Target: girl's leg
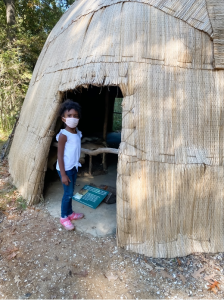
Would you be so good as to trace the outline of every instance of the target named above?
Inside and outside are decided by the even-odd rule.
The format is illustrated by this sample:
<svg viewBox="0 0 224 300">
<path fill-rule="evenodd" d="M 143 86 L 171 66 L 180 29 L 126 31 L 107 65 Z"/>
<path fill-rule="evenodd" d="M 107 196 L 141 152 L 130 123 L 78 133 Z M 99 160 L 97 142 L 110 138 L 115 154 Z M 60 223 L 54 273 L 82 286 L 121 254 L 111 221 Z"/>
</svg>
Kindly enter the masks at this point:
<svg viewBox="0 0 224 300">
<path fill-rule="evenodd" d="M 69 216 L 69 218 L 72 222 L 72 220 L 76 220 L 80 219 L 84 217 L 84 214 L 82 213 L 78 213 L 72 212 Z M 77 172 L 76 168 L 74 168 L 73 173 L 73 192 L 74 192 L 76 180 L 77 178 Z M 71 210 L 72 208 L 72 198 L 71 200 Z"/>
<path fill-rule="evenodd" d="M 71 181 L 70 183 L 71 187 L 70 192 L 70 199 L 68 207 L 68 216 L 72 214 L 73 213 L 72 206 L 72 198 L 74 191 L 77 174 L 77 171 L 75 167 L 69 171 L 68 170 L 69 174 L 69 176 L 66 171 L 66 173 L 69 177 Z"/>
<path fill-rule="evenodd" d="M 68 215 L 72 214 L 71 201 L 73 200 L 71 199 L 73 195 L 74 186 L 74 182 L 71 170 L 67 171 L 66 170 L 66 174 L 69 178 L 71 182 L 69 182 L 69 185 L 65 185 L 63 184 L 64 193 L 61 204 L 61 217 L 64 218 L 68 217 Z M 58 172 L 58 173 L 61 179 L 61 175 L 59 171 Z"/>
</svg>

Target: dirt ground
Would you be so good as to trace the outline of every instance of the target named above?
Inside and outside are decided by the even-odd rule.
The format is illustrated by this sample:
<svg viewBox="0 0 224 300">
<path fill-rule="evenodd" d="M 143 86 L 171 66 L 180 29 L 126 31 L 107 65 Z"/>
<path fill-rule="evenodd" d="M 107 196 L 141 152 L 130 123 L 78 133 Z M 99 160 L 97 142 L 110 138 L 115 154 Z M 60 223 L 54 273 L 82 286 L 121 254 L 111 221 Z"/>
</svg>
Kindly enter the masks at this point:
<svg viewBox="0 0 224 300">
<path fill-rule="evenodd" d="M 140 298 L 149 299 L 202 298 L 224 298 L 224 254 L 198 254 L 172 259 L 156 259 L 136 254 L 116 247 L 116 237 L 112 236 L 108 238 L 95 238 L 75 232 L 77 231 L 67 232 L 60 226 L 59 220 L 52 217 L 47 213 L 44 203 L 34 207 L 27 207 L 25 201 L 11 184 L 6 162 L 0 164 L 0 298 L 9 299 L 39 299 L 113 299 Z"/>
</svg>

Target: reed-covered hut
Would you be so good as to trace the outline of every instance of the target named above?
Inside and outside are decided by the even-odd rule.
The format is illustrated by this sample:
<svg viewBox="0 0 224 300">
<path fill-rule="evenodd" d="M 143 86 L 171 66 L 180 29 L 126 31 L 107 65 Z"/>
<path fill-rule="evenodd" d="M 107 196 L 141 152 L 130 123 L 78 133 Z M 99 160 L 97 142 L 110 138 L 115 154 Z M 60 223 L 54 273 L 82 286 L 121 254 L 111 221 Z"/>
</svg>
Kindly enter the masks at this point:
<svg viewBox="0 0 224 300">
<path fill-rule="evenodd" d="M 122 139 L 119 149 L 119 156 L 117 180 L 117 237 L 118 245 L 148 256 L 161 257 L 171 257 L 187 255 L 193 252 L 211 252 L 224 251 L 224 70 L 224 2 L 219 0 L 77 0 L 62 17 L 50 34 L 43 48 L 35 68 L 21 113 L 9 156 L 10 172 L 16 185 L 30 204 L 38 202 L 41 198 L 50 144 L 55 133 L 55 126 L 58 109 L 64 92 L 87 86 L 119 86 L 124 98 L 122 105 Z"/>
</svg>

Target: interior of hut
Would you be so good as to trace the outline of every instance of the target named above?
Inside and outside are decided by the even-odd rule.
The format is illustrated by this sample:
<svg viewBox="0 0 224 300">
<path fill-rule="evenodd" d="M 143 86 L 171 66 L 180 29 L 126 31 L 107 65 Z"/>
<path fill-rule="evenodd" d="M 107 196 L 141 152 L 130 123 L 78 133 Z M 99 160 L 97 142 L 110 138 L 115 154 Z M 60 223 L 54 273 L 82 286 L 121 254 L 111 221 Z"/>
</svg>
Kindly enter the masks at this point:
<svg viewBox="0 0 224 300">
<path fill-rule="evenodd" d="M 91 151 L 104 148 L 111 148 L 118 149 L 121 139 L 121 108 L 122 94 L 119 88 L 114 86 L 106 87 L 89 86 L 88 88 L 82 87 L 76 90 L 65 92 L 62 100 L 71 99 L 80 104 L 82 111 L 82 117 L 80 120 L 78 127 L 81 131 L 83 135 L 82 142 L 82 149 L 92 150 Z M 98 155 L 88 155 L 87 152 L 82 151 L 81 156 L 81 163 L 83 166 L 80 170 L 80 176 L 83 176 L 87 172 L 95 176 L 104 174 L 108 172 L 108 166 L 117 162 L 117 155 L 102 153 Z"/>
<path fill-rule="evenodd" d="M 109 191 L 112 195 L 106 204 L 114 204 L 116 201 L 116 180 L 117 174 L 118 148 L 121 141 L 121 129 L 122 113 L 121 104 L 123 97 L 120 87 L 114 86 L 99 87 L 90 85 L 85 87 L 80 87 L 74 90 L 67 91 L 62 94 L 62 101 L 70 99 L 80 104 L 82 113 L 78 128 L 83 134 L 81 145 L 82 151 L 80 161 L 82 165 L 78 173 L 77 184 L 75 188 L 75 192 L 82 188 L 82 185 L 88 184 Z M 49 154 L 48 163 L 48 167 L 45 178 L 45 183 L 44 194 L 45 198 L 55 197 L 53 190 L 57 190 L 57 186 L 60 181 L 56 170 L 57 150 L 57 143 L 54 136 Z M 55 130 L 56 134 L 65 126 L 58 117 Z M 113 213 L 116 215 L 116 208 Z"/>
<path fill-rule="evenodd" d="M 103 87 L 90 86 L 86 87 L 80 87 L 77 89 L 64 92 L 62 96 L 62 101 L 70 99 L 80 104 L 81 108 L 82 114 L 78 127 L 82 134 L 82 151 L 80 160 L 82 167 L 79 171 L 79 176 L 83 176 L 87 173 L 91 174 L 95 176 L 105 174 L 108 172 L 108 167 L 112 164 L 117 164 L 117 152 L 104 154 L 103 150 L 99 151 L 99 155 L 90 155 L 88 154 L 95 150 L 105 148 L 109 148 L 118 149 L 121 141 L 121 128 L 122 116 L 121 103 L 123 98 L 122 93 L 119 87 L 115 86 Z M 57 157 L 57 144 L 55 136 L 52 142 L 48 160 L 48 173 L 46 177 L 46 182 L 51 181 L 56 173 L 55 168 Z M 56 134 L 64 127 L 60 117 L 59 117 L 57 121 L 55 130 Z"/>
</svg>

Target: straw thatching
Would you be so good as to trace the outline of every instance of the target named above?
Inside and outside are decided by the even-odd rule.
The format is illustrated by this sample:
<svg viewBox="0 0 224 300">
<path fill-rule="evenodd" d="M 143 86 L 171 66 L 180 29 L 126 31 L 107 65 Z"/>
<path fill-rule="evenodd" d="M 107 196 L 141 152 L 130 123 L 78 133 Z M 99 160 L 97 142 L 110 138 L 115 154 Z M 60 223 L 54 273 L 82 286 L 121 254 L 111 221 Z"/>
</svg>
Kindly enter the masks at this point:
<svg viewBox="0 0 224 300">
<path fill-rule="evenodd" d="M 214 62 L 215 68 L 218 68 L 223 69 L 224 67 L 224 1 L 208 0 L 207 1 L 207 5 L 209 16 L 213 30 L 211 36 L 213 40 L 214 48 L 214 56 L 215 60 Z"/>
<path fill-rule="evenodd" d="M 173 257 L 201 251 L 215 252 L 224 250 L 224 170 L 223 163 L 224 135 L 223 124 L 224 104 L 223 100 L 224 88 L 224 71 L 219 70 L 223 65 L 224 24 L 221 18 L 223 5 L 221 0 L 134 0 L 127 1 L 117 0 L 79 0 L 74 3 L 57 24 L 48 38 L 38 60 L 22 110 L 9 157 L 10 171 L 16 185 L 29 203 L 39 202 L 42 193 L 44 176 L 46 168 L 49 148 L 54 134 L 56 116 L 61 99 L 61 92 L 92 84 L 100 86 L 115 85 L 119 86 L 124 96 L 123 107 L 122 140 L 120 144 L 117 183 L 117 231 L 118 245 L 153 257 Z"/>
</svg>

